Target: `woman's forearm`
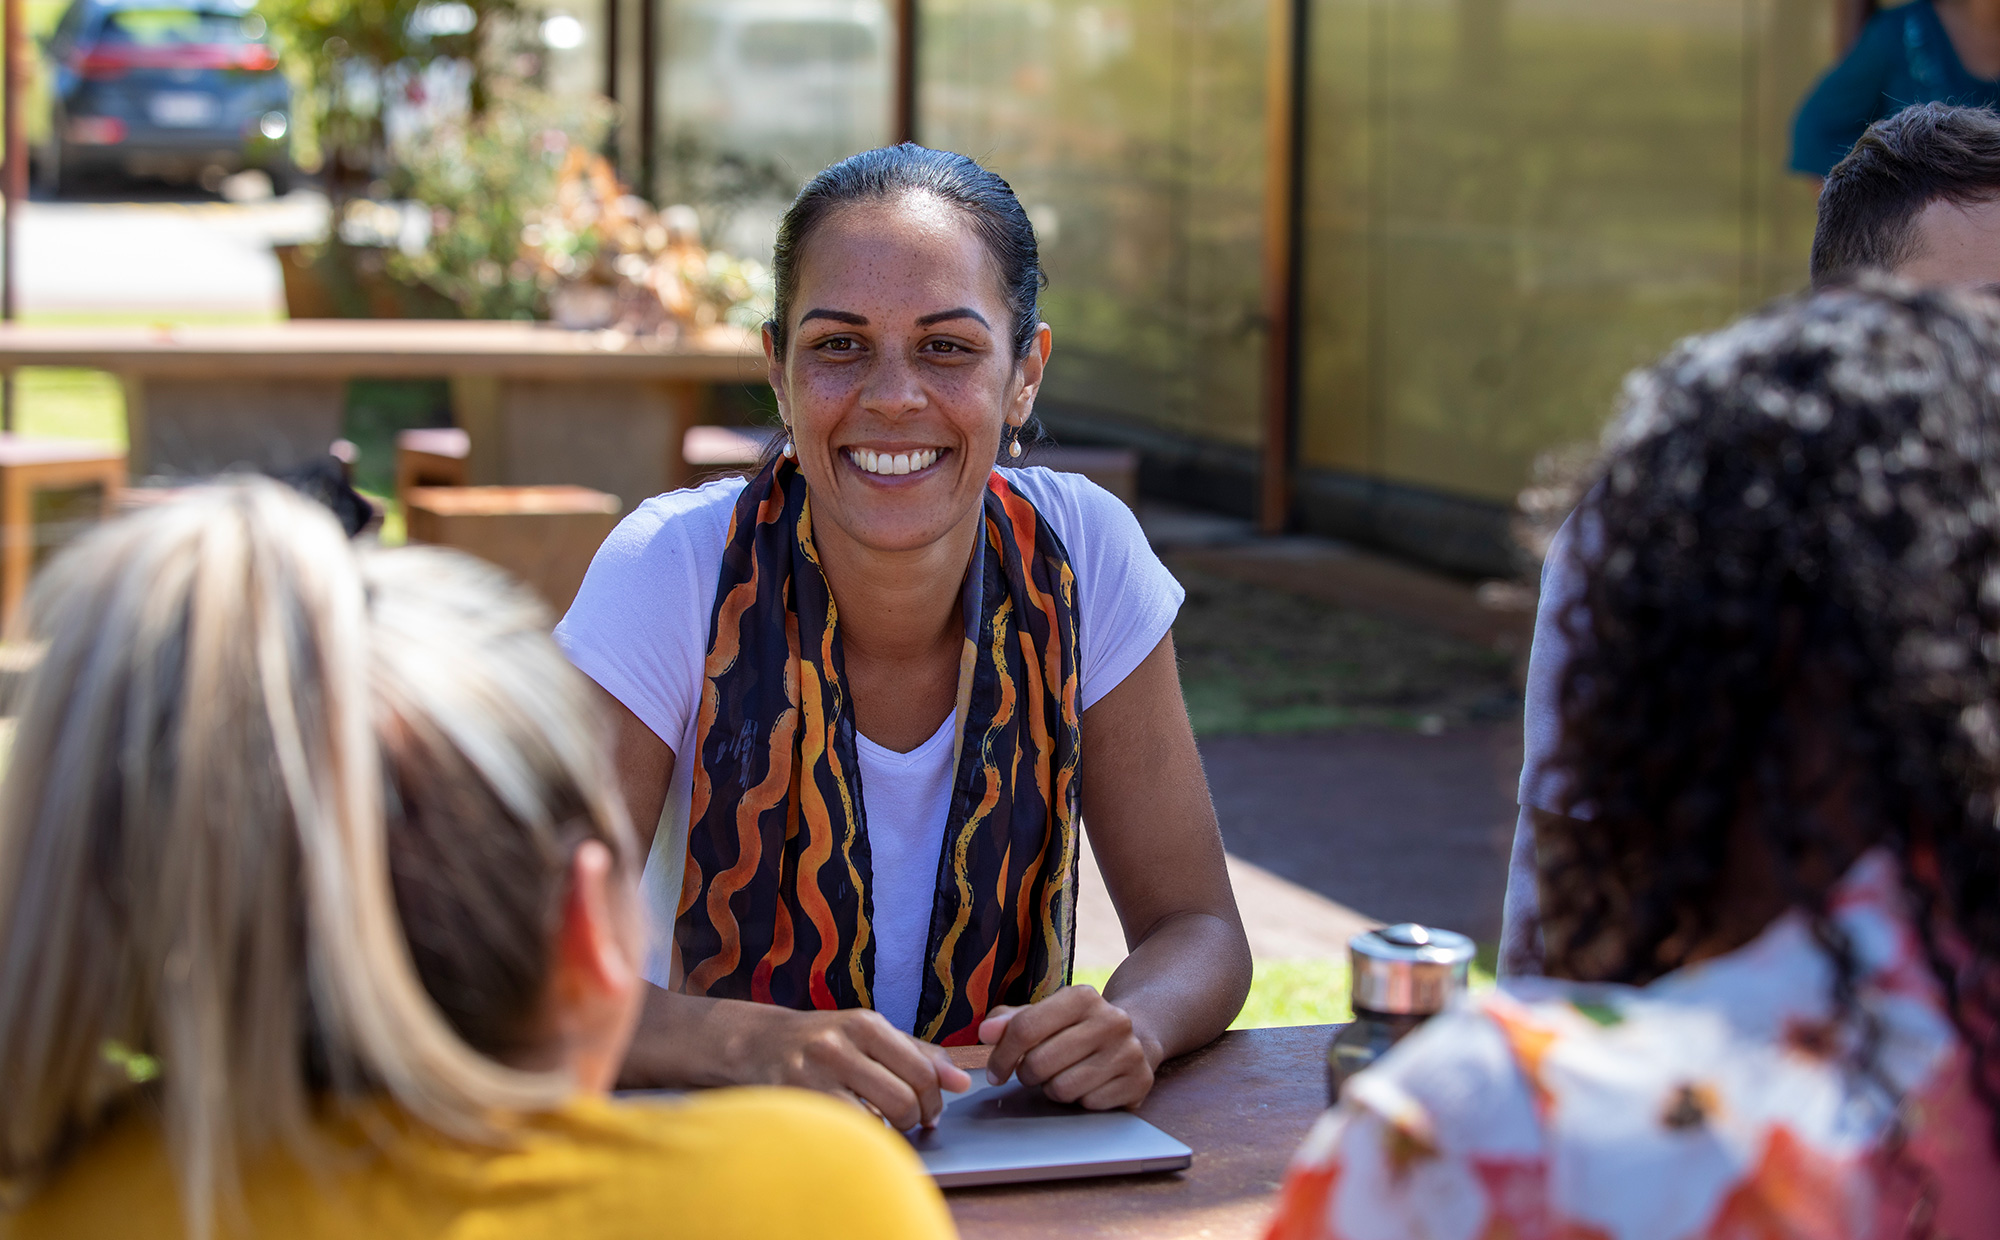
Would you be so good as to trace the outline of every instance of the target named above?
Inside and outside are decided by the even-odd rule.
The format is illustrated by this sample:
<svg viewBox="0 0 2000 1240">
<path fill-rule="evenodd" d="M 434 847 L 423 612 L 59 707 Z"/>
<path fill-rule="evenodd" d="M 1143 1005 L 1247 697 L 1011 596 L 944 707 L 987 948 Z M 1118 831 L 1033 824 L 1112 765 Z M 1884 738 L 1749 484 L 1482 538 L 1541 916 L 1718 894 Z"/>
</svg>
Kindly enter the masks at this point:
<svg viewBox="0 0 2000 1240">
<path fill-rule="evenodd" d="M 637 1028 L 619 1077 L 620 1088 L 693 1088 L 759 1083 L 748 1072 L 756 1057 L 745 1052 L 772 1010 L 753 1003 L 674 993 L 649 984 Z"/>
<path fill-rule="evenodd" d="M 1134 1031 L 1155 1068 L 1166 1059 L 1203 1047 L 1224 1031 L 1240 1010 L 1251 984 L 1252 964 L 1243 930 L 1238 922 L 1207 913 L 1191 912 L 1169 916 L 1151 930 L 1113 974 L 1103 995 L 1132 1018 Z"/>
</svg>

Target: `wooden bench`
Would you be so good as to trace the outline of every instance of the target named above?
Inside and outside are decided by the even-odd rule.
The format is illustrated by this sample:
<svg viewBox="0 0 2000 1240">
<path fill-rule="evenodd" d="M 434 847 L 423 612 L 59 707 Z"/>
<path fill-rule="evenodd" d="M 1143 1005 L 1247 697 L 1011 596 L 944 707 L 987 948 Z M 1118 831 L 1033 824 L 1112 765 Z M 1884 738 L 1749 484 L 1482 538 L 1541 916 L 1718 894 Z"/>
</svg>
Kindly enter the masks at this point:
<svg viewBox="0 0 2000 1240">
<path fill-rule="evenodd" d="M 447 546 L 473 554 L 510 572 L 534 589 L 559 618 L 572 602 L 597 548 L 616 525 L 621 505 L 613 495 L 577 486 L 412 487 L 404 498 L 407 539 L 411 542 Z"/>
<path fill-rule="evenodd" d="M 28 366 L 88 367 L 119 374 L 125 391 L 131 471 L 135 476 L 204 476 L 236 465 L 280 471 L 323 453 L 340 434 L 348 379 L 446 376 L 450 383 L 454 425 L 468 434 L 467 480 L 474 485 L 574 484 L 614 494 L 628 505 L 687 480 L 681 446 L 686 429 L 704 420 L 714 386 L 763 382 L 766 365 L 754 334 L 722 327 L 673 343 L 639 340 L 618 332 L 576 332 L 538 323 L 302 320 L 251 327 L 76 328 L 0 326 L 0 369 Z"/>
</svg>

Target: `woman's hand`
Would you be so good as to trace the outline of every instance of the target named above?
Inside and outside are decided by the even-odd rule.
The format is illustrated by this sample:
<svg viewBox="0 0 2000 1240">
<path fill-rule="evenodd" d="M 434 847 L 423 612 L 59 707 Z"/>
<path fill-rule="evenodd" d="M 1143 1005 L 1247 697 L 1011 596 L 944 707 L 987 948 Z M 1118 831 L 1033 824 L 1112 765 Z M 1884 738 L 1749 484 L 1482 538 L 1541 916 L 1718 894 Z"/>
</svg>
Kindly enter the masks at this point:
<svg viewBox="0 0 2000 1240">
<path fill-rule="evenodd" d="M 943 1091 L 962 1092 L 972 1080 L 942 1050 L 900 1032 L 873 1010 L 800 1011 L 763 1004 L 680 994 L 650 986 L 620 1079 L 620 1088 L 639 1089 L 773 1085 L 801 1087 L 850 1098 L 902 1129 L 935 1123 L 944 1106 Z"/>
<path fill-rule="evenodd" d="M 804 1088 L 845 1096 L 880 1115 L 899 1130 L 934 1125 L 944 1106 L 943 1091 L 962 1092 L 971 1086 L 970 1076 L 951 1062 L 944 1050 L 900 1032 L 876 1011 L 865 1009 L 805 1012 L 767 1007 L 765 1026 L 745 1047 L 752 1058 L 748 1078 L 770 1084 Z"/>
<path fill-rule="evenodd" d="M 1038 1086 L 1048 1098 L 1099 1110 L 1138 1105 L 1150 1091 L 1161 1055 L 1158 1044 L 1142 1038 L 1130 1015 L 1089 986 L 1072 985 L 1029 1007 L 995 1007 L 980 1026 L 980 1041 L 995 1047 L 988 1062 L 988 1079 L 997 1084 L 1016 1074 L 1025 1085 Z"/>
</svg>

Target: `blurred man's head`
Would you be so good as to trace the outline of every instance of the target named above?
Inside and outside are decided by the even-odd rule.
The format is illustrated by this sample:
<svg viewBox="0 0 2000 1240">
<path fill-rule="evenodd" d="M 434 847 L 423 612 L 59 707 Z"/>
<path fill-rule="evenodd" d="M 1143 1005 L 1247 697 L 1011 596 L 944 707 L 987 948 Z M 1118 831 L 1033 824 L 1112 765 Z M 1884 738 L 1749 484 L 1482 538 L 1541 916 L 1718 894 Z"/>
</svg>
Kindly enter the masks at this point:
<svg viewBox="0 0 2000 1240">
<path fill-rule="evenodd" d="M 1982 108 L 1951 107 L 1934 103 L 1910 107 L 1873 125 L 1828 177 L 1820 199 L 1810 265 L 1813 283 L 1820 286 L 1864 270 L 1886 271 L 1915 283 L 1966 288 L 2000 286 L 2000 116 Z"/>
</svg>

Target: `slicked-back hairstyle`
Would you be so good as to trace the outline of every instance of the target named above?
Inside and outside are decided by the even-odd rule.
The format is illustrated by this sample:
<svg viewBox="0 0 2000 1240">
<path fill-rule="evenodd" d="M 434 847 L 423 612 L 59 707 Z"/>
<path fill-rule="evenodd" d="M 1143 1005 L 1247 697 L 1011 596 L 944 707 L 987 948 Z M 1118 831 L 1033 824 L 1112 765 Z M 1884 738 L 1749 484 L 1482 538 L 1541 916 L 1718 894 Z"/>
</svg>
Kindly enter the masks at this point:
<svg viewBox="0 0 2000 1240">
<path fill-rule="evenodd" d="M 929 194 L 957 208 L 969 218 L 994 263 L 1013 318 L 1009 332 L 1015 358 L 1026 357 L 1035 337 L 1039 292 L 1045 285 L 1034 228 L 1008 182 L 964 155 L 906 143 L 857 153 L 819 172 L 802 190 L 781 219 L 774 252 L 775 309 L 769 325 L 779 357 L 785 355 L 801 257 L 820 225 L 838 209 L 857 203 L 887 200 L 914 193 Z"/>
<path fill-rule="evenodd" d="M 1973 206 L 2000 198 L 2000 116 L 1986 109 L 1928 103 L 1909 107 L 1870 126 L 1851 152 L 1829 174 L 1820 198 L 1810 262 L 1813 285 L 1822 286 L 1864 270 L 1892 271 L 1914 255 L 1916 217 L 1934 201 Z"/>
<path fill-rule="evenodd" d="M 1837 1011 L 1861 1024 L 1862 1079 L 1881 1082 L 1867 1012 L 1855 1009 L 1856 953 L 1833 919 L 1832 892 L 1857 846 L 1882 847 L 1897 860 L 1914 929 L 1972 1055 L 1974 1085 L 2000 1125 L 2000 639 L 2000 313 L 1984 298 L 1918 291 L 1876 275 L 1758 312 L 1723 331 L 1683 343 L 1656 366 L 1633 375 L 1607 438 L 1572 563 L 1586 587 L 1562 621 L 1574 644 L 1561 689 L 1562 732 L 1555 764 L 1568 778 L 1564 819 L 1546 819 L 1536 840 L 1549 973 L 1579 980 L 1643 983 L 1691 962 L 1724 926 L 1742 852 L 1769 858 L 1769 877 L 1787 903 L 1801 911 L 1834 968 Z"/>
</svg>

